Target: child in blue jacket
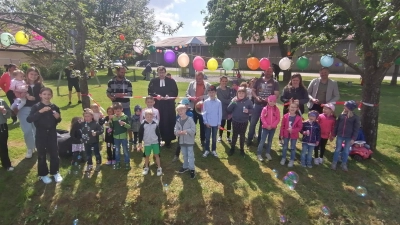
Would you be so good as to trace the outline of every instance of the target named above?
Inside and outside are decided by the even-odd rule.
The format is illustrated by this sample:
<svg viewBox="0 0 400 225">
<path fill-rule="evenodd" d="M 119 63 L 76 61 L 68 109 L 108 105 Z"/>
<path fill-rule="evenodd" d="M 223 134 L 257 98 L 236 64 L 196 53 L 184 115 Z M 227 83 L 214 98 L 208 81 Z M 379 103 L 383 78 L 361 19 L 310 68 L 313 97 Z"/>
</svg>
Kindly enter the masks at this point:
<svg viewBox="0 0 400 225">
<path fill-rule="evenodd" d="M 303 135 L 302 141 L 301 162 L 302 167 L 305 167 L 312 168 L 312 154 L 315 147 L 316 146 L 318 146 L 321 138 L 321 130 L 319 125 L 316 121 L 319 115 L 318 111 L 313 110 L 308 113 L 308 120 L 304 122 L 303 121 L 303 126 L 301 132 Z"/>
</svg>

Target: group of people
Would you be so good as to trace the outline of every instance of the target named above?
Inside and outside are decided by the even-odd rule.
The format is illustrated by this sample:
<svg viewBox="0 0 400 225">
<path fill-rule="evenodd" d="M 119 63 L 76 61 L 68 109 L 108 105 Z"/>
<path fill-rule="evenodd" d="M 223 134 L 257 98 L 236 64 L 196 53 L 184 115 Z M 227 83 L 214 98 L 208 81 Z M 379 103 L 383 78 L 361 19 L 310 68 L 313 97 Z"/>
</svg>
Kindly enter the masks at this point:
<svg viewBox="0 0 400 225">
<path fill-rule="evenodd" d="M 313 79 L 307 89 L 304 85 L 300 74 L 294 74 L 280 96 L 278 80 L 273 79 L 273 68 L 268 68 L 259 79 L 255 78 L 240 84 L 235 81 L 228 87 L 228 78 L 224 76 L 220 78 L 220 83 L 217 87 L 205 81 L 203 72 L 196 72 L 195 80 L 189 83 L 185 96 L 176 107 L 175 101 L 178 97 L 178 88 L 175 80 L 168 77 L 166 69 L 161 65 L 157 70 L 158 76 L 150 81 L 144 109 L 139 105 L 135 105 L 133 116 L 131 112 L 130 100 L 133 96 L 132 83 L 125 77 L 126 69 L 122 67 L 116 68 L 116 75 L 108 82 L 106 94 L 112 104 L 107 110 L 107 115 L 103 115 L 96 104 L 83 111 L 82 117 L 76 117 L 72 119 L 70 135 L 75 140 L 72 149 L 75 158 L 84 150 L 88 158 L 86 171 L 90 172 L 93 168 L 92 155 L 96 158 L 95 171 L 99 171 L 102 163 L 99 147 L 100 137 L 107 143 L 107 165 L 113 165 L 117 169 L 121 168 L 121 154 L 124 155 L 125 169 L 131 169 L 128 142 L 138 151 L 143 150 L 144 163 L 143 175 L 149 174 L 149 160 L 152 153 L 157 166 L 157 176 L 163 175 L 160 160 L 160 147 L 164 145 L 169 148 L 172 141 L 178 138 L 178 146 L 174 159 L 177 160 L 181 152 L 184 159 L 180 174 L 190 170 L 190 177 L 195 178 L 194 151 L 195 136 L 199 137 L 204 157 L 211 155 L 218 157 L 216 142 L 221 142 L 224 131 L 230 144 L 229 156 L 235 153 L 236 144 L 239 138 L 240 155 L 245 155 L 244 146 L 248 126 L 247 145 L 251 147 L 255 134 L 255 130 L 259 121 L 257 159 L 263 161 L 263 151 L 267 160 L 271 160 L 271 146 L 277 127 L 280 122 L 279 139 L 282 144 L 282 166 L 286 163 L 286 151 L 290 150 L 289 168 L 294 165 L 295 153 L 295 145 L 301 133 L 302 137 L 301 166 L 312 168 L 312 154 L 314 150 L 314 165 L 322 163 L 327 140 L 332 140 L 336 137 L 336 147 L 331 168 L 336 169 L 337 161 L 342 160 L 341 168 L 347 172 L 347 160 L 350 147 L 356 139 L 360 125 L 358 117 L 352 112 L 357 106 L 354 101 L 346 101 L 343 113 L 335 119 L 335 102 L 339 100 L 339 90 L 336 82 L 328 78 L 330 71 L 326 68 L 320 69 L 320 77 Z M 8 129 L 6 121 L 13 113 L 19 117 L 27 149 L 26 158 L 31 158 L 34 148 L 38 153 L 38 174 L 45 184 L 52 181 L 48 174 L 54 175 L 55 182 L 61 182 L 62 178 L 58 171 L 59 165 L 57 146 L 56 126 L 62 120 L 59 108 L 51 102 L 52 90 L 44 87 L 39 71 L 33 67 L 27 70 L 24 82 L 26 86 L 26 100 L 24 106 L 17 105 L 17 110 L 12 111 L 4 100 L 0 100 L 0 151 L 3 168 L 13 171 L 7 149 Z M 3 74 L 5 81 L 0 86 L 9 96 L 10 86 L 14 81 L 10 78 L 19 76 L 16 67 Z M 282 117 L 276 104 L 279 97 L 284 105 Z M 307 120 L 303 122 L 302 115 L 305 111 L 305 104 L 309 110 Z M 46 162 L 46 153 L 50 154 L 50 171 Z M 196 124 L 200 124 L 199 134 L 196 133 Z M 17 96 L 9 98 L 11 104 Z"/>
</svg>

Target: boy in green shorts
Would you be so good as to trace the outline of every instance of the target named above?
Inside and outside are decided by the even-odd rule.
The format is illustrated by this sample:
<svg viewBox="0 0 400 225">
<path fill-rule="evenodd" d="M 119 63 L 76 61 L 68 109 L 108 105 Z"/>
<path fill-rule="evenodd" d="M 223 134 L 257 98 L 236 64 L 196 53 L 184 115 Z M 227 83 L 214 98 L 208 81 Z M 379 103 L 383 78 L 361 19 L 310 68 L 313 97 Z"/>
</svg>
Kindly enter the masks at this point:
<svg viewBox="0 0 400 225">
<path fill-rule="evenodd" d="M 143 148 L 142 145 L 142 141 L 144 142 L 145 162 L 145 167 L 142 174 L 147 175 L 149 171 L 149 158 L 152 152 L 155 157 L 157 166 L 158 166 L 157 172 L 157 176 L 162 176 L 162 169 L 160 163 L 160 159 L 159 155 L 160 151 L 160 145 L 161 137 L 159 128 L 157 123 L 153 119 L 154 115 L 152 109 L 146 109 L 144 113 L 145 115 L 145 119 L 141 125 L 139 129 L 139 139 L 138 146 L 137 150 L 139 151 Z"/>
</svg>

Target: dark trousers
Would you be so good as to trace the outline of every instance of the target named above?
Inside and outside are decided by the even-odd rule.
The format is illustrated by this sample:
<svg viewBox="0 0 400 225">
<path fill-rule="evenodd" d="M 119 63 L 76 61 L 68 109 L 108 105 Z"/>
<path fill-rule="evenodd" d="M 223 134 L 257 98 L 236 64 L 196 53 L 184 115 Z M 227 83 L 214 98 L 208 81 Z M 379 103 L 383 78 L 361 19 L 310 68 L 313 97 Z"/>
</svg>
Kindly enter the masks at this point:
<svg viewBox="0 0 400 225">
<path fill-rule="evenodd" d="M 114 143 L 108 143 L 107 141 L 107 160 L 112 161 L 110 160 L 115 160 L 115 148 L 113 144 Z"/>
<path fill-rule="evenodd" d="M 11 163 L 8 152 L 8 138 L 9 136 L 7 123 L 3 123 L 5 124 L 0 124 L 0 157 L 1 163 L 4 169 L 9 169 L 7 168 L 11 167 Z"/>
<path fill-rule="evenodd" d="M 178 158 L 179 156 L 181 151 L 181 147 L 179 143 L 179 138 L 178 136 L 177 146 L 175 154 Z"/>
<path fill-rule="evenodd" d="M 320 115 L 323 111 L 323 107 L 319 104 L 313 104 L 313 106 L 308 110 L 310 111 L 314 110 L 318 112 Z"/>
<path fill-rule="evenodd" d="M 194 109 L 193 114 L 193 118 L 196 125 L 198 120 L 199 121 L 200 129 L 200 139 L 202 144 L 204 143 L 205 139 L 205 131 L 204 126 L 205 126 L 203 121 L 203 117 L 200 113 L 199 115 Z"/>
<path fill-rule="evenodd" d="M 38 156 L 38 176 L 45 176 L 49 174 L 48 166 L 46 160 L 46 155 L 49 154 L 50 158 L 50 174 L 53 175 L 57 174 L 59 170 L 59 159 L 57 139 L 57 133 L 55 129 L 50 130 L 46 130 L 38 128 L 37 127 L 35 140 Z"/>
<path fill-rule="evenodd" d="M 243 123 L 235 122 L 237 121 L 232 121 L 233 128 L 233 132 L 232 139 L 231 148 L 234 148 L 236 144 L 238 137 L 239 134 L 240 136 L 240 142 L 239 140 L 240 146 L 240 150 L 244 150 L 245 136 L 246 131 L 247 129 L 248 123 L 247 121 Z"/>
<path fill-rule="evenodd" d="M 97 141 L 96 143 L 86 144 L 85 145 L 85 150 L 87 157 L 87 164 L 89 165 L 93 165 L 92 156 L 93 152 L 94 153 L 96 160 L 97 165 L 102 163 L 101 158 L 101 157 L 99 149 L 99 144 Z"/>
<path fill-rule="evenodd" d="M 6 93 L 7 99 L 8 99 L 10 103 L 10 108 L 11 106 L 14 102 L 14 100 L 16 97 L 13 91 L 11 90 L 10 90 Z M 13 111 L 12 110 L 12 115 L 11 117 L 13 121 L 13 122 L 17 121 L 17 117 Z"/>
<path fill-rule="evenodd" d="M 314 151 L 314 157 L 316 158 L 320 157 L 318 158 L 323 158 L 325 150 L 325 149 L 328 139 L 321 138 L 318 146 L 315 146 Z M 319 152 L 319 157 L 318 155 Z"/>
<path fill-rule="evenodd" d="M 137 144 L 138 140 L 138 132 L 133 132 L 133 144 Z"/>
<path fill-rule="evenodd" d="M 231 130 L 232 120 L 233 119 L 226 120 L 222 119 L 221 122 L 221 127 L 225 128 L 225 124 L 227 124 L 227 130 Z M 223 131 L 224 130 L 219 130 L 219 136 L 222 137 Z M 230 136 L 230 132 L 227 132 L 227 138 L 231 137 Z"/>
</svg>

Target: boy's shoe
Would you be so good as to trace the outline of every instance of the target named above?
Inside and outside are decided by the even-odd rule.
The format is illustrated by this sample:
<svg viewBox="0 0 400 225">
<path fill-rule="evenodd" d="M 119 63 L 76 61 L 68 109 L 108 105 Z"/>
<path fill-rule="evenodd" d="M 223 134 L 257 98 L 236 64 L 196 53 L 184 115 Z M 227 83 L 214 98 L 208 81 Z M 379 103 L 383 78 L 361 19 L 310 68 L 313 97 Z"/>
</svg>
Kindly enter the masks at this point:
<svg viewBox="0 0 400 225">
<path fill-rule="evenodd" d="M 142 175 L 147 175 L 149 171 L 149 168 L 147 167 L 146 166 L 143 170 Z"/>
<path fill-rule="evenodd" d="M 314 163 L 315 165 L 319 165 L 320 161 L 320 158 L 314 158 Z"/>
<path fill-rule="evenodd" d="M 244 157 L 246 156 L 244 149 L 241 149 L 240 151 L 240 155 Z"/>
<path fill-rule="evenodd" d="M 112 160 L 108 160 L 106 163 L 106 165 L 112 165 Z"/>
<path fill-rule="evenodd" d="M 305 164 L 301 164 L 301 166 L 305 168 L 306 167 L 308 166 Z"/>
<path fill-rule="evenodd" d="M 178 161 L 179 157 L 175 155 L 172 161 L 173 162 Z"/>
<path fill-rule="evenodd" d="M 26 154 L 25 158 L 30 159 L 28 158 L 32 158 L 33 150 L 32 149 L 28 149 Z"/>
<path fill-rule="evenodd" d="M 46 176 L 41 176 L 40 179 L 46 184 L 50 184 L 52 181 L 50 177 Z"/>
<path fill-rule="evenodd" d="M 323 158 L 319 158 L 319 164 L 323 164 L 324 160 Z"/>
<path fill-rule="evenodd" d="M 213 156 L 217 158 L 218 158 L 218 155 L 215 150 L 213 151 L 212 152 Z"/>
<path fill-rule="evenodd" d="M 86 172 L 90 172 L 93 168 L 93 166 L 91 165 L 87 165 L 87 167 L 85 171 Z"/>
<path fill-rule="evenodd" d="M 162 169 L 160 166 L 157 170 L 157 176 L 161 176 L 162 174 Z"/>
<path fill-rule="evenodd" d="M 293 167 L 294 163 L 294 160 L 290 160 L 288 164 L 288 167 Z"/>
<path fill-rule="evenodd" d="M 58 173 L 54 175 L 55 182 L 58 183 L 62 182 L 63 179 L 59 173 Z"/>
<path fill-rule="evenodd" d="M 307 165 L 308 168 L 312 168 L 312 165 L 310 164 Z"/>
<path fill-rule="evenodd" d="M 95 171 L 98 172 L 99 172 L 101 168 L 101 164 L 96 164 Z"/>
<path fill-rule="evenodd" d="M 116 160 L 112 160 L 112 165 L 115 165 L 116 164 Z"/>
<path fill-rule="evenodd" d="M 257 155 L 257 159 L 262 162 L 264 160 L 261 155 Z"/>
<path fill-rule="evenodd" d="M 347 164 L 346 163 L 342 163 L 341 166 L 342 170 L 346 172 L 348 171 Z"/>
<path fill-rule="evenodd" d="M 337 166 L 337 163 L 336 162 L 332 162 L 331 167 L 332 170 L 336 170 Z"/>
<path fill-rule="evenodd" d="M 265 155 L 269 162 L 270 160 L 271 162 L 272 158 L 271 155 L 268 153 L 265 154 Z"/>
<path fill-rule="evenodd" d="M 229 154 L 229 156 L 232 156 L 234 154 L 235 148 L 233 147 L 231 147 Z"/>
<path fill-rule="evenodd" d="M 219 141 L 219 144 L 222 140 L 221 136 L 219 136 L 217 140 L 218 143 Z"/>
<path fill-rule="evenodd" d="M 183 167 L 177 172 L 180 173 L 184 173 L 190 170 L 187 168 L 183 168 Z"/>
<path fill-rule="evenodd" d="M 126 163 L 125 165 L 125 169 L 128 170 L 132 169 L 131 168 L 129 163 Z"/>
<path fill-rule="evenodd" d="M 205 158 L 210 154 L 210 151 L 205 151 L 203 155 L 204 159 Z"/>
<path fill-rule="evenodd" d="M 191 179 L 194 179 L 196 175 L 195 174 L 195 170 L 190 170 L 190 175 Z"/>
<path fill-rule="evenodd" d="M 229 143 L 233 142 L 232 141 L 230 137 L 227 137 L 228 144 Z"/>
<path fill-rule="evenodd" d="M 280 162 L 281 165 L 285 165 L 286 161 L 285 157 L 284 159 L 283 157 Z"/>
<path fill-rule="evenodd" d="M 7 168 L 7 171 L 10 172 L 14 171 L 14 167 L 11 166 Z"/>
<path fill-rule="evenodd" d="M 121 167 L 120 162 L 117 162 L 115 165 L 115 169 L 120 169 Z"/>
</svg>

